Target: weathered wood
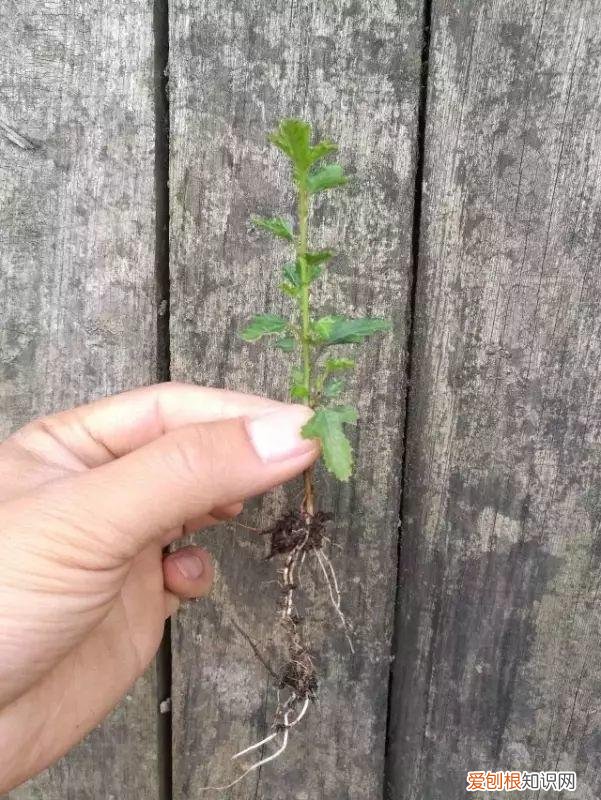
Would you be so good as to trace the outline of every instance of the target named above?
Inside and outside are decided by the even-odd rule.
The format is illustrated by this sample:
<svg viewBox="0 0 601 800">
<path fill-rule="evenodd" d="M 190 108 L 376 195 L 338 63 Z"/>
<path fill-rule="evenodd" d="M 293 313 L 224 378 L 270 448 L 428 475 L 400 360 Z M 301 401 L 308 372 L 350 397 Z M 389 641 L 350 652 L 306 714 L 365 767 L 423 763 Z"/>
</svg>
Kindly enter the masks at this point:
<svg viewBox="0 0 601 800">
<path fill-rule="evenodd" d="M 434 0 L 427 117 L 424 209 L 418 279 L 414 366 L 408 416 L 407 480 L 404 489 L 398 651 L 394 671 L 389 782 L 391 799 L 463 798 L 467 769 L 577 770 L 579 799 L 600 797 L 601 612 L 599 608 L 601 495 L 601 273 L 601 6 L 596 2 L 500 0 L 488 3 Z"/>
<path fill-rule="evenodd" d="M 1 434 L 7 434 L 33 416 L 154 380 L 156 373 L 153 150 L 154 128 L 152 7 L 144 0 L 61 3 L 33 0 L 3 0 L 0 16 L 0 378 Z M 42 776 L 10 794 L 11 800 L 156 797 L 156 710 L 152 669 L 112 716 L 77 749 Z"/>
<path fill-rule="evenodd" d="M 372 798 L 381 797 L 391 630 L 396 566 L 397 523 L 403 416 L 411 226 L 421 35 L 421 4 L 415 2 L 329 3 L 253 0 L 230 2 L 177 0 L 171 3 L 170 32 L 172 247 L 171 332 L 172 376 L 284 398 L 290 361 L 285 356 L 243 344 L 236 336 L 252 311 L 290 309 L 276 288 L 285 248 L 250 230 L 250 213 L 293 212 L 286 165 L 265 140 L 280 116 L 302 115 L 341 144 L 341 160 L 358 179 L 348 191 L 332 193 L 317 210 L 315 242 L 342 250 L 324 284 L 325 306 L 359 315 L 367 311 L 393 318 L 396 332 L 362 349 L 353 399 L 358 401 L 362 418 L 357 435 L 359 474 L 349 486 L 336 486 L 326 478 L 323 507 L 337 510 L 335 561 L 344 589 L 344 607 L 357 629 L 357 655 L 351 656 L 318 581 L 307 572 L 303 586 L 317 607 L 306 629 L 321 670 L 320 702 L 295 731 L 285 757 L 236 787 L 228 796 L 262 798 Z M 238 773 L 230 758 L 237 750 L 264 736 L 275 706 L 275 686 L 233 623 L 238 623 L 268 653 L 279 597 L 274 563 L 264 563 L 265 541 L 235 526 L 203 536 L 218 561 L 218 578 L 212 599 L 183 608 L 173 629 L 174 798 L 196 797 L 202 786 L 226 783 Z M 245 514 L 248 524 L 268 524 L 285 505 L 283 492 Z"/>
</svg>

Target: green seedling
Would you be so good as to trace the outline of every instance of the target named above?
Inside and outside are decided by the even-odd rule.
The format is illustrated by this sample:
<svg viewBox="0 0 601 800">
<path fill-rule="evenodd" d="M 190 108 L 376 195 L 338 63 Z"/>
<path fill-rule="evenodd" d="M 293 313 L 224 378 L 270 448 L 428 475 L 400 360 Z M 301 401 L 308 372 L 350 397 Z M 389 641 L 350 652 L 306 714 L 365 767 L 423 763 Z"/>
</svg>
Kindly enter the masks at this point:
<svg viewBox="0 0 601 800">
<path fill-rule="evenodd" d="M 389 321 L 377 318 L 354 318 L 333 314 L 317 316 L 312 297 L 317 294 L 320 279 L 334 255 L 331 249 L 315 249 L 310 242 L 311 203 L 318 194 L 344 186 L 348 180 L 340 164 L 323 162 L 337 151 L 337 145 L 327 139 L 313 144 L 310 124 L 299 119 L 284 119 L 268 139 L 289 159 L 296 196 L 296 219 L 292 222 L 281 217 L 252 217 L 254 227 L 289 243 L 292 257 L 281 269 L 280 289 L 293 301 L 290 317 L 286 318 L 269 313 L 256 314 L 240 335 L 248 343 L 264 342 L 290 356 L 294 363 L 291 370 L 290 398 L 314 409 L 314 414 L 302 429 L 302 436 L 319 440 L 324 467 L 340 481 L 348 481 L 353 471 L 353 451 L 344 427 L 357 422 L 357 411 L 352 406 L 341 404 L 340 399 L 346 389 L 346 379 L 356 362 L 339 349 L 361 345 L 370 335 L 390 329 Z M 299 509 L 287 512 L 270 529 L 261 532 L 270 536 L 270 557 L 285 556 L 281 577 L 282 600 L 280 618 L 286 644 L 286 661 L 281 669 L 274 671 L 260 655 L 257 646 L 251 641 L 252 649 L 278 683 L 279 699 L 270 735 L 235 755 L 234 759 L 256 753 L 260 748 L 268 748 L 267 754 L 250 766 L 228 786 L 210 788 L 223 790 L 231 787 L 251 772 L 281 755 L 286 748 L 291 730 L 304 716 L 311 701 L 317 698 L 318 678 L 311 654 L 304 643 L 301 632 L 301 619 L 296 609 L 295 594 L 303 566 L 309 555 L 314 559 L 318 572 L 323 578 L 331 604 L 353 650 L 349 627 L 341 608 L 341 594 L 334 568 L 324 549 L 325 529 L 333 515 L 317 510 L 315 473 L 312 467 L 303 474 L 303 497 Z"/>
<path fill-rule="evenodd" d="M 338 480 L 347 481 L 353 472 L 353 454 L 344 427 L 357 421 L 357 413 L 354 408 L 339 403 L 345 388 L 345 374 L 353 370 L 355 363 L 351 358 L 331 354 L 341 346 L 362 344 L 369 335 L 391 329 L 388 321 L 376 318 L 351 318 L 340 315 L 315 316 L 311 293 L 335 253 L 329 249 L 312 249 L 310 242 L 311 202 L 316 195 L 345 185 L 348 181 L 340 164 L 322 162 L 338 149 L 333 142 L 327 140 L 311 144 L 311 124 L 298 119 L 284 119 L 268 139 L 290 160 L 297 201 L 295 224 L 280 217 L 269 218 L 255 217 L 251 220 L 255 226 L 290 243 L 292 259 L 283 266 L 280 288 L 294 302 L 290 319 L 270 314 L 257 314 L 240 335 L 249 343 L 266 338 L 272 346 L 290 354 L 298 361 L 291 373 L 290 395 L 292 399 L 303 402 L 315 410 L 314 416 L 302 429 L 303 436 L 321 441 L 323 459 L 326 467 Z M 313 472 L 309 470 L 305 477 L 304 511 L 314 513 Z"/>
</svg>

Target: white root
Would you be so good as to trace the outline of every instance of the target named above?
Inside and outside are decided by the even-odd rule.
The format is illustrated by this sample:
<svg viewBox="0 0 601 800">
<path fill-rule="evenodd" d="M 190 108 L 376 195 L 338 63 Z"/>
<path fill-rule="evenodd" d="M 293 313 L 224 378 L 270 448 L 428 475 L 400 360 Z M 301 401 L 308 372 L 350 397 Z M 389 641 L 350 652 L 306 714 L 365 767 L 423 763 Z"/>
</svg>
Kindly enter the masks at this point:
<svg viewBox="0 0 601 800">
<path fill-rule="evenodd" d="M 354 655 L 355 652 L 352 640 L 350 636 L 346 618 L 341 609 L 341 596 L 336 574 L 330 560 L 321 549 L 315 549 L 314 553 L 324 575 L 329 592 L 332 604 L 338 615 L 345 633 L 351 651 Z"/>
<path fill-rule="evenodd" d="M 276 731 L 271 734 L 255 744 L 251 745 L 243 750 L 232 756 L 232 761 L 250 752 L 259 748 L 263 745 L 269 742 L 278 736 L 278 731 Z"/>
<path fill-rule="evenodd" d="M 275 739 L 281 730 L 276 730 L 259 742 L 248 747 L 231 757 L 234 760 L 255 750 Z M 284 714 L 284 723 L 281 727 L 288 730 L 298 724 L 304 716 L 309 706 L 309 698 L 307 695 L 301 710 L 295 719 L 290 722 L 285 722 L 290 712 L 290 710 Z M 286 702 L 284 709 L 297 699 L 294 693 Z"/>
<path fill-rule="evenodd" d="M 305 699 L 304 704 L 301 710 L 298 715 L 287 727 L 291 728 L 299 723 L 304 716 L 308 708 L 309 704 L 309 696 L 306 696 Z"/>
<path fill-rule="evenodd" d="M 306 551 L 303 550 L 298 567 L 297 573 L 298 577 L 298 584 L 301 589 L 303 588 L 302 580 L 301 577 L 302 569 L 305 559 L 306 555 Z"/>
<path fill-rule="evenodd" d="M 284 713 L 284 723 L 283 738 L 281 746 L 273 753 L 257 762 L 247 769 L 237 778 L 229 784 L 222 786 L 216 786 L 202 787 L 199 791 L 224 791 L 231 788 L 240 782 L 248 775 L 262 766 L 278 758 L 286 749 L 288 743 L 289 733 L 288 717 L 291 711 Z M 253 746 L 250 750 L 255 749 Z"/>
<path fill-rule="evenodd" d="M 294 608 L 294 603 L 293 599 L 294 593 L 294 572 L 298 562 L 299 552 L 301 555 L 301 566 L 304 554 L 304 548 L 308 540 L 310 533 L 308 526 L 305 535 L 302 541 L 298 543 L 290 553 L 287 559 L 283 572 L 283 581 L 286 592 L 284 606 L 282 612 L 282 618 L 284 623 L 291 622 Z"/>
</svg>

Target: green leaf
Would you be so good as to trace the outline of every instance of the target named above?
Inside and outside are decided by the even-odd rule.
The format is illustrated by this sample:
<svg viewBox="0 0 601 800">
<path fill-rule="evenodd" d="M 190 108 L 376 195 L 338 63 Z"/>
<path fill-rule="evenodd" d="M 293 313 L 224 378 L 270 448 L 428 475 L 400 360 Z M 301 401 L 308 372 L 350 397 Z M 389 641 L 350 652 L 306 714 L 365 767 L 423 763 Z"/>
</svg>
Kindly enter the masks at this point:
<svg viewBox="0 0 601 800">
<path fill-rule="evenodd" d="M 268 136 L 269 141 L 291 159 L 294 164 L 300 171 L 304 171 L 312 163 L 311 156 L 312 149 L 310 145 L 311 133 L 311 124 L 296 118 L 289 118 L 280 121 L 278 129 Z"/>
<path fill-rule="evenodd" d="M 285 282 L 280 285 L 280 289 L 285 293 L 294 298 L 298 297 L 299 293 L 299 289 L 293 285 Z"/>
<path fill-rule="evenodd" d="M 354 360 L 346 358 L 329 358 L 325 360 L 324 368 L 327 373 L 342 371 L 353 369 L 356 363 Z"/>
<path fill-rule="evenodd" d="M 333 251 L 326 249 L 325 250 L 309 252 L 305 253 L 305 258 L 307 262 L 310 266 L 318 265 L 330 259 L 333 255 Z"/>
<path fill-rule="evenodd" d="M 294 234 L 289 222 L 280 217 L 272 218 L 267 218 L 255 216 L 251 218 L 251 222 L 255 227 L 266 230 L 276 236 L 287 240 L 288 241 L 294 241 Z"/>
<path fill-rule="evenodd" d="M 294 385 L 291 390 L 291 398 L 296 399 L 305 400 L 309 397 L 306 387 L 299 385 Z"/>
<path fill-rule="evenodd" d="M 307 267 L 307 280 L 308 284 L 310 284 L 319 278 L 323 272 L 322 268 L 316 265 L 308 264 Z"/>
<path fill-rule="evenodd" d="M 391 330 L 391 325 L 389 321 L 378 318 L 365 318 L 355 319 L 339 316 L 327 316 L 317 321 L 314 326 L 315 331 L 320 341 L 327 345 L 361 343 L 365 338 L 374 333 Z"/>
<path fill-rule="evenodd" d="M 309 174 L 307 178 L 307 187 L 310 193 L 315 193 L 346 184 L 348 181 L 348 177 L 344 176 L 342 167 L 338 164 L 329 164 Z"/>
<path fill-rule="evenodd" d="M 310 148 L 310 165 L 330 154 L 335 152 L 338 150 L 338 146 L 334 142 L 327 140 L 323 140 Z"/>
<path fill-rule="evenodd" d="M 289 286 L 298 290 L 302 285 L 302 274 L 300 261 L 298 259 L 294 262 L 289 262 L 284 265 L 283 270 L 283 275 L 286 281 Z M 314 259 L 310 261 L 306 257 L 307 265 L 307 279 L 309 284 L 316 280 L 322 273 L 323 270 L 317 264 L 326 260 L 325 256 L 320 259 Z M 290 288 L 286 288 L 282 284 L 282 289 L 289 294 L 295 296 L 298 292 L 293 292 Z M 319 254 L 310 254 L 314 256 Z M 324 253 L 330 251 L 323 251 Z"/>
<path fill-rule="evenodd" d="M 281 333 L 287 329 L 289 323 L 285 319 L 269 314 L 260 314 L 254 316 L 250 323 L 240 334 L 241 338 L 248 342 L 254 342 L 266 335 Z"/>
<path fill-rule="evenodd" d="M 292 337 L 284 337 L 277 340 L 274 344 L 275 347 L 285 352 L 291 352 L 295 349 L 296 345 L 296 340 Z"/>
<path fill-rule="evenodd" d="M 304 400 L 308 398 L 308 392 L 305 385 L 303 369 L 298 368 L 293 368 L 291 375 L 291 388 L 290 392 L 292 398 Z"/>
<path fill-rule="evenodd" d="M 323 395 L 328 398 L 338 397 L 344 389 L 345 385 L 345 381 L 340 378 L 330 378 L 325 384 L 323 390 Z"/>
<path fill-rule="evenodd" d="M 353 470 L 353 456 L 351 446 L 342 426 L 346 423 L 355 423 L 357 419 L 357 414 L 354 408 L 346 406 L 339 406 L 330 408 L 318 408 L 313 416 L 301 429 L 302 436 L 306 438 L 314 438 L 321 441 L 323 457 L 327 469 L 331 472 L 341 481 L 347 481 Z"/>
<path fill-rule="evenodd" d="M 321 159 L 338 150 L 337 144 L 329 140 L 324 140 L 311 147 L 311 124 L 297 118 L 289 118 L 281 121 L 276 131 L 269 135 L 268 140 L 273 144 L 291 160 L 299 173 L 304 173 L 308 168 Z"/>
<path fill-rule="evenodd" d="M 295 262 L 288 262 L 284 265 L 283 270 L 283 275 L 286 281 L 295 287 L 299 288 L 301 285 L 299 264 L 296 260 Z"/>
<path fill-rule="evenodd" d="M 335 316 L 329 315 L 319 319 L 312 324 L 311 331 L 314 337 L 320 342 L 329 342 L 331 332 L 337 320 L 342 318 Z"/>
</svg>

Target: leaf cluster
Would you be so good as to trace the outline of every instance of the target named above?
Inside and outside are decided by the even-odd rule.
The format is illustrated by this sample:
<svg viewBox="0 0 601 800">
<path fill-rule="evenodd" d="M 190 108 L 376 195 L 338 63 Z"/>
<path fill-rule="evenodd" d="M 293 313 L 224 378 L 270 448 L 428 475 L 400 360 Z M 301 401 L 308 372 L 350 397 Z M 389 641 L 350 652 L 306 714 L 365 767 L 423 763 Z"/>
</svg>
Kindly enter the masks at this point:
<svg viewBox="0 0 601 800">
<path fill-rule="evenodd" d="M 311 194 L 344 185 L 348 179 L 344 174 L 341 165 L 334 163 L 319 166 L 315 165 L 327 156 L 336 152 L 338 148 L 334 142 L 325 139 L 315 145 L 311 145 L 311 124 L 298 119 L 292 118 L 281 121 L 277 130 L 268 137 L 270 142 L 289 158 L 292 163 L 294 180 L 298 187 L 305 189 Z"/>
<path fill-rule="evenodd" d="M 302 363 L 292 369 L 290 391 L 291 397 L 312 407 L 316 412 L 302 430 L 303 437 L 320 439 L 325 467 L 341 481 L 347 481 L 353 470 L 353 453 L 343 426 L 357 422 L 357 411 L 349 406 L 336 404 L 346 385 L 344 375 L 354 369 L 355 363 L 351 358 L 327 355 L 333 346 L 362 344 L 369 335 L 390 330 L 390 322 L 377 318 L 352 318 L 340 315 L 328 315 L 314 319 L 310 314 L 310 290 L 334 255 L 330 249 L 312 250 L 307 245 L 310 198 L 318 193 L 342 186 L 348 181 L 339 163 L 318 164 L 337 150 L 337 145 L 327 139 L 312 145 L 310 124 L 298 119 L 284 119 L 268 139 L 291 161 L 293 178 L 298 194 L 298 218 L 295 225 L 281 217 L 252 217 L 254 226 L 294 245 L 294 258 L 283 265 L 280 289 L 297 304 L 300 319 L 289 319 L 270 314 L 256 314 L 240 335 L 246 342 L 255 342 L 266 336 L 273 346 L 285 352 L 299 352 Z"/>
</svg>

